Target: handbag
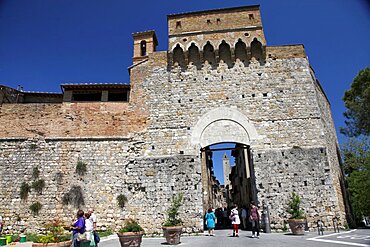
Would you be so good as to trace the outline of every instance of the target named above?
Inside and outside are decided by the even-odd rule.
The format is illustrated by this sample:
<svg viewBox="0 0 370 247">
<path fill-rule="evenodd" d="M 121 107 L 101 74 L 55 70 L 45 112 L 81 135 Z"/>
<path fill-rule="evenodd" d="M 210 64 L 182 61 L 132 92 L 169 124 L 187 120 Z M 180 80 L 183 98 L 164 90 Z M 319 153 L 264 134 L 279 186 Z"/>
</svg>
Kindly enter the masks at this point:
<svg viewBox="0 0 370 247">
<path fill-rule="evenodd" d="M 97 232 L 94 231 L 93 233 L 94 235 L 94 241 L 96 244 L 100 242 L 100 238 Z"/>
<path fill-rule="evenodd" d="M 77 233 L 77 241 L 83 241 L 87 240 L 86 232 L 82 233 Z"/>
</svg>

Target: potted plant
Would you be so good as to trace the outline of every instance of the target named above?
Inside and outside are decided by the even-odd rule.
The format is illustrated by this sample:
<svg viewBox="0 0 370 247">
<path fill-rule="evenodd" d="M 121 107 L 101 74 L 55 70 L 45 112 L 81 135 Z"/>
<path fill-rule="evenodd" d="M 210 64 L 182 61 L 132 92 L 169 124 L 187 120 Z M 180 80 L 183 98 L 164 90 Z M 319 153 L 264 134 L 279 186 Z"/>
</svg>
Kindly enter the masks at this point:
<svg viewBox="0 0 370 247">
<path fill-rule="evenodd" d="M 299 195 L 293 192 L 292 195 L 291 200 L 288 205 L 289 205 L 289 207 L 287 211 L 292 216 L 288 219 L 288 223 L 293 235 L 304 235 L 305 224 L 305 220 L 304 213 L 300 208 L 301 199 L 300 199 Z"/>
<path fill-rule="evenodd" d="M 55 246 L 62 247 L 70 247 L 72 243 L 71 239 L 70 234 L 65 234 L 64 228 L 61 224 L 59 220 L 54 220 L 53 222 L 46 225 L 44 226 L 47 230 L 47 234 L 45 235 L 41 235 L 35 236 L 35 238 L 33 241 L 32 247 L 41 247 L 46 246 L 51 247 Z"/>
<path fill-rule="evenodd" d="M 172 245 L 176 245 L 180 243 L 180 238 L 182 231 L 182 220 L 178 218 L 179 210 L 179 209 L 182 204 L 183 198 L 183 194 L 181 193 L 177 195 L 173 195 L 170 208 L 166 211 L 168 216 L 166 222 L 164 223 L 162 228 L 164 232 L 164 235 L 168 244 Z"/>
<path fill-rule="evenodd" d="M 142 241 L 142 237 L 144 233 L 143 229 L 135 220 L 131 219 L 127 220 L 124 227 L 120 229 L 118 233 L 117 234 L 119 238 L 121 246 L 122 247 L 140 247 Z"/>
</svg>

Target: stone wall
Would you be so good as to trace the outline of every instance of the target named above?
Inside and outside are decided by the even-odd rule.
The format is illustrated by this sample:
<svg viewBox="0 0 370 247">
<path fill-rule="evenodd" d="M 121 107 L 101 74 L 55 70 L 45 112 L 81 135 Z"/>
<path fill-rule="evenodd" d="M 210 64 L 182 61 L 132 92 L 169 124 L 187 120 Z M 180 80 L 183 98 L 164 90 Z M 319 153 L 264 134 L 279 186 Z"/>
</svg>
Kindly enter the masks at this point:
<svg viewBox="0 0 370 247">
<path fill-rule="evenodd" d="M 274 229 L 282 229 L 285 220 L 289 219 L 290 215 L 286 211 L 292 192 L 296 192 L 300 196 L 302 201 L 301 206 L 307 217 L 309 228 L 315 228 L 317 220 L 321 219 L 327 227 L 332 227 L 332 219 L 336 214 L 338 207 L 338 199 L 334 189 L 335 185 L 331 171 L 327 153 L 325 148 L 305 148 L 295 147 L 290 149 L 268 150 L 255 150 L 253 157 L 258 199 L 260 203 L 269 206 L 270 212 L 271 227 Z"/>
<path fill-rule="evenodd" d="M 144 227 L 147 233 L 161 232 L 160 226 L 164 222 L 166 210 L 169 206 L 172 195 L 178 193 L 184 193 L 184 203 L 180 215 L 184 221 L 185 231 L 190 232 L 198 232 L 202 227 L 202 213 L 201 175 L 198 156 L 189 156 L 177 155 L 152 158 L 144 158 L 139 155 L 141 142 L 139 136 L 132 138 L 83 138 L 61 139 L 50 138 L 42 139 L 36 139 L 0 140 L 0 171 L 2 192 L 0 196 L 1 203 L 0 210 L 6 226 L 14 225 L 18 214 L 27 230 L 34 230 L 40 227 L 48 220 L 59 218 L 67 225 L 74 219 L 77 208 L 71 205 L 63 205 L 62 198 L 70 189 L 74 185 L 81 186 L 85 204 L 80 207 L 86 209 L 93 206 L 98 217 L 98 227 L 105 226 L 115 230 L 121 227 L 124 219 L 133 218 L 139 221 Z M 32 189 L 26 201 L 20 199 L 20 187 L 23 182 L 33 183 L 32 172 L 35 167 L 39 167 L 40 173 L 39 179 L 45 179 L 46 185 L 41 194 L 37 193 Z M 38 216 L 34 216 L 28 207 L 38 200 L 43 206 Z M 76 165 L 79 160 L 87 165 L 87 173 L 82 176 L 76 174 Z M 118 207 L 116 198 L 120 194 L 124 194 L 128 199 L 126 206 L 122 209 Z"/>
</svg>

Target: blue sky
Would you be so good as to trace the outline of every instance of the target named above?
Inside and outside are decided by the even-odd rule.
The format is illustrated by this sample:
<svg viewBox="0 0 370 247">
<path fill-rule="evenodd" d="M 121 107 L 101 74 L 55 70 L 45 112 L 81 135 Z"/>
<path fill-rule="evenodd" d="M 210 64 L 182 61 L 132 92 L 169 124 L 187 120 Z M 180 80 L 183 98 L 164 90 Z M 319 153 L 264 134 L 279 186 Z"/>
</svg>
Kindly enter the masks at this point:
<svg viewBox="0 0 370 247">
<path fill-rule="evenodd" d="M 152 29 L 156 31 L 159 43 L 158 50 L 167 50 L 167 14 L 211 9 L 260 4 L 264 30 L 268 45 L 304 44 L 310 62 L 328 97 L 331 104 L 336 128 L 344 125 L 343 113 L 345 109 L 341 98 L 358 71 L 370 65 L 370 2 L 366 0 L 265 0 L 258 1 L 240 0 L 197 0 L 177 1 L 159 0 L 155 1 L 145 0 L 137 1 L 107 0 L 0 0 L 0 84 L 15 87 L 19 84 L 27 91 L 53 91 L 60 92 L 60 84 L 67 82 L 129 82 L 127 69 L 132 63 L 133 46 L 132 33 Z M 339 142 L 344 142 L 345 138 L 338 133 Z"/>
</svg>

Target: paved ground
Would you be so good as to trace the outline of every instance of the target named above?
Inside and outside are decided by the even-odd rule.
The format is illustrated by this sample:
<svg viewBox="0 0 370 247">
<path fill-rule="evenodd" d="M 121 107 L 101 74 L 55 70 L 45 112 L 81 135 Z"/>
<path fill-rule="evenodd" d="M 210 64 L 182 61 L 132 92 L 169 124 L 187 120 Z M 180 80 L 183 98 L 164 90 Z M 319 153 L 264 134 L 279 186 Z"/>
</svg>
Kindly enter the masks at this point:
<svg viewBox="0 0 370 247">
<path fill-rule="evenodd" d="M 325 232 L 325 236 L 318 236 L 317 233 L 311 232 L 303 236 L 295 236 L 287 234 L 278 233 L 264 234 L 262 232 L 260 239 L 250 238 L 251 232 L 241 231 L 238 238 L 231 236 L 231 230 L 220 230 L 216 231 L 216 236 L 197 236 L 181 237 L 181 244 L 177 246 L 202 247 L 227 247 L 242 246 L 285 247 L 320 247 L 357 246 L 370 247 L 370 229 L 365 229 L 361 230 L 355 230 L 339 233 Z M 142 247 L 151 247 L 166 246 L 165 239 L 163 238 L 143 238 Z M 103 239 L 99 246 L 100 247 L 120 247 L 118 238 L 114 235 L 110 236 L 110 237 Z"/>
</svg>

